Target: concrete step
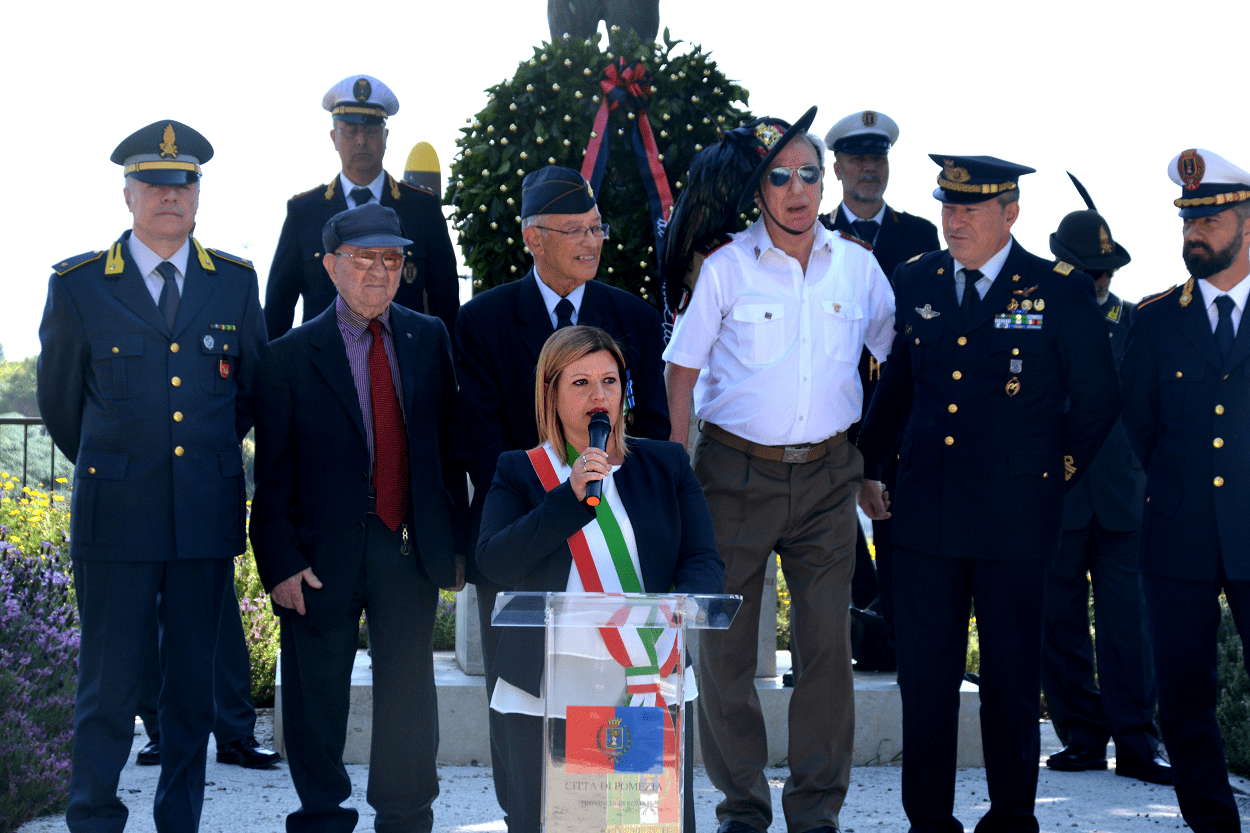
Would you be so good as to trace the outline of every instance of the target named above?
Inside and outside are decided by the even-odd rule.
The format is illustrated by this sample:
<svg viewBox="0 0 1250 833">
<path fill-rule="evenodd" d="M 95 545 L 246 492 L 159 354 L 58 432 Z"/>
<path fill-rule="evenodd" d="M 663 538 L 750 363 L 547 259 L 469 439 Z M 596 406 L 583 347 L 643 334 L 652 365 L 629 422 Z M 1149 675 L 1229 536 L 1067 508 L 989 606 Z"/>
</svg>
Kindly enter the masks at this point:
<svg viewBox="0 0 1250 833">
<path fill-rule="evenodd" d="M 453 652 L 434 652 L 434 667 L 438 696 L 440 742 L 439 762 L 463 766 L 474 762 L 490 765 L 488 713 L 484 677 L 465 674 L 457 663 Z M 901 697 L 894 674 L 861 672 L 855 674 L 855 738 L 852 762 L 853 766 L 901 764 Z M 371 694 L 372 675 L 369 657 L 363 651 L 357 654 L 353 671 L 347 739 L 344 754 L 345 764 L 369 763 L 372 713 Z M 766 725 L 770 766 L 785 765 L 788 734 L 787 719 L 792 689 L 781 686 L 781 676 L 758 678 L 756 684 Z M 965 681 L 960 692 L 960 719 L 957 767 L 984 767 L 980 732 L 978 687 Z M 280 672 L 277 681 L 274 738 L 278 751 L 286 755 L 281 717 L 282 685 Z M 790 669 L 789 652 L 777 652 L 778 675 Z M 695 764 L 703 764 L 696 736 Z"/>
</svg>

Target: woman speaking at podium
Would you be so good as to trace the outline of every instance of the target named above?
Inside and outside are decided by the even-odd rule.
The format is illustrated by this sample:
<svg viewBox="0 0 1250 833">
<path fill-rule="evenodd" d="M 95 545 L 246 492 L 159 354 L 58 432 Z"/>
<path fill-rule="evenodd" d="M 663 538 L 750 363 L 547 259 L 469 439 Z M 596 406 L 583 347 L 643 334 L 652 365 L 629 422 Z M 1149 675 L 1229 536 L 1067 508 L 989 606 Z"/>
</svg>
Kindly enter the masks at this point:
<svg viewBox="0 0 1250 833">
<path fill-rule="evenodd" d="M 628 388 L 624 358 L 616 342 L 600 328 L 572 325 L 558 330 L 544 344 L 536 368 L 535 407 L 540 447 L 530 450 L 503 453 L 484 506 L 477 556 L 480 569 L 493 583 L 512 591 L 575 592 L 601 587 L 604 592 L 715 594 L 723 592 L 723 564 L 717 553 L 710 513 L 683 447 L 676 443 L 625 437 L 624 419 Z M 506 764 L 505 772 L 494 772 L 497 792 L 511 833 L 539 833 L 542 796 L 544 694 L 576 704 L 578 691 L 544 692 L 544 629 L 531 627 L 504 627 L 496 658 L 498 677 L 490 707 L 504 716 L 505 738 L 492 737 Z M 591 420 L 601 423 L 605 414 L 610 426 L 603 448 L 591 445 Z M 602 680 L 569 672 L 561 665 L 561 678 L 602 690 Z M 686 785 L 692 782 L 691 725 L 686 721 Z M 692 790 L 686 789 L 685 829 L 694 831 Z M 622 705 L 627 704 L 624 668 L 618 675 Z M 686 671 L 686 700 L 694 694 L 693 678 Z"/>
</svg>

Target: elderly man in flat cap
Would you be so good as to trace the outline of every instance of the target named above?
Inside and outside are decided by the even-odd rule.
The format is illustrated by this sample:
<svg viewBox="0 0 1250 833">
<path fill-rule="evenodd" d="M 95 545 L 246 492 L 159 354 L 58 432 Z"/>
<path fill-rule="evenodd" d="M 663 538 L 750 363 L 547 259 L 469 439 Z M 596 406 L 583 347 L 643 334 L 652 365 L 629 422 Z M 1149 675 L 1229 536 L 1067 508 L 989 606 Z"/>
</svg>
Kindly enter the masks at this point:
<svg viewBox="0 0 1250 833">
<path fill-rule="evenodd" d="M 208 736 L 214 725 L 214 657 L 226 596 L 233 600 L 233 558 L 243 553 L 245 498 L 241 441 L 252 425 L 259 353 L 266 341 L 256 274 L 250 262 L 203 246 L 191 235 L 197 215 L 201 166 L 214 155 L 210 143 L 193 128 L 165 119 L 138 130 L 120 143 L 110 158 L 124 168 L 126 200 L 134 225 L 107 249 L 77 256 L 55 264 L 40 332 L 38 398 L 42 417 L 57 446 L 75 463 L 70 549 L 82 628 L 67 825 L 76 833 L 116 833 L 124 828 L 128 810 L 115 793 L 132 742 L 145 649 L 154 625 L 159 625 L 161 771 L 152 807 L 158 831 L 194 831 L 198 825 L 203 796 Z"/>
<path fill-rule="evenodd" d="M 892 457 L 899 455 L 898 481 L 893 501 L 898 678 L 903 702 L 903 804 L 915 833 L 963 830 L 953 811 L 960 686 L 964 678 L 970 614 L 974 603 L 981 650 L 980 715 L 991 806 L 977 831 L 1038 831 L 1034 805 L 1038 772 L 1043 562 L 1058 550 L 1064 491 L 1084 475 L 1117 416 L 1119 405 L 1115 366 L 1091 279 L 1068 264 L 1034 257 L 1015 241 L 1010 231 L 1019 215 L 1019 178 L 1035 169 L 987 156 L 930 155 L 942 169 L 933 196 L 942 203 L 942 225 L 948 249 L 919 256 L 895 270 L 898 313 L 892 350 L 859 438 L 867 477 L 877 479 Z M 874 520 L 888 514 L 880 483 L 866 479 L 861 504 Z"/>
<path fill-rule="evenodd" d="M 1240 831 L 1238 807 L 1230 790 L 1217 720 L 1216 639 L 1221 616 L 1219 597 L 1222 591 L 1244 644 L 1250 644 L 1250 426 L 1250 327 L 1245 316 L 1250 286 L 1250 173 L 1209 150 L 1194 147 L 1175 156 L 1169 166 L 1169 176 L 1182 190 L 1175 203 L 1183 220 L 1183 259 L 1191 277 L 1184 283 L 1140 301 L 1123 362 L 1124 422 L 1147 475 L 1141 563 L 1159 692 L 1160 718 L 1183 818 L 1194 831 Z"/>
<path fill-rule="evenodd" d="M 256 430 L 256 486 L 250 530 L 259 573 L 281 623 L 284 728 L 291 773 L 302 806 L 287 817 L 287 831 L 351 831 L 359 814 L 342 804 L 352 793 L 343 760 L 352 670 L 362 610 L 368 613 L 373 669 L 373 724 L 367 800 L 376 810 L 375 830 L 429 832 L 437 793 L 438 721 L 431 646 L 438 588 L 459 586 L 455 553 L 463 551 L 463 476 L 450 457 L 456 386 L 448 335 L 441 321 L 393 303 L 409 243 L 395 210 L 372 203 L 336 214 L 323 227 L 323 266 L 339 293 L 333 305 L 315 319 L 271 343 L 261 369 Z"/>
<path fill-rule="evenodd" d="M 790 589 L 796 663 L 789 717 L 789 776 L 781 794 L 786 827 L 795 833 L 834 832 L 848 790 L 855 723 L 848 613 L 857 524 L 855 500 L 863 472 L 859 451 L 846 440 L 846 431 L 863 413 L 858 364 L 865 346 L 879 361 L 887 358 L 895 302 L 887 279 L 864 243 L 827 229 L 817 221 L 824 183 L 824 145 L 807 132 L 816 114 L 814 106 L 793 125 L 769 116 L 730 131 L 720 149 L 739 154 L 738 165 L 752 172 L 731 200 L 735 215 L 758 205 L 762 219 L 706 256 L 688 308 L 679 317 L 665 354 L 673 441 L 688 444 L 692 405 L 701 422 L 692 461 L 711 510 L 719 552 L 725 564 L 725 592 L 744 596 L 742 606 L 728 631 L 707 631 L 700 637 L 699 724 L 703 758 L 713 784 L 725 794 L 717 809 L 720 833 L 757 833 L 768 828 L 774 816 L 768 783 L 765 726 L 755 686 L 759 624 L 766 567 L 776 551 Z"/>
<path fill-rule="evenodd" d="M 1172 770 L 1159 754 L 1160 741 L 1154 723 L 1156 694 L 1138 554 L 1146 478 L 1122 423 L 1118 420 L 1087 472 L 1065 496 L 1061 545 L 1053 558 L 1046 559 L 1042 683 L 1051 719 L 1064 748 L 1047 759 L 1049 769 L 1074 772 L 1107 769 L 1107 741 L 1115 739 L 1115 774 L 1154 783 L 1172 784 Z M 1114 273 L 1132 259 L 1126 249 L 1112 237 L 1107 220 L 1097 211 L 1083 186 L 1072 177 L 1089 208 L 1067 214 L 1049 239 L 1052 254 L 1091 275 L 1117 364 L 1121 361 L 1136 305 L 1119 299 L 1109 288 Z M 1092 583 L 1097 617 L 1097 669 L 1089 624 L 1089 597 Z"/>
<path fill-rule="evenodd" d="M 473 298 L 462 309 L 456 325 L 456 365 L 460 388 L 457 406 L 462 460 L 475 490 L 471 510 L 471 539 L 476 541 L 482 506 L 492 481 L 499 455 L 508 450 L 525 450 L 539 445 L 534 406 L 534 373 L 542 346 L 556 329 L 574 324 L 594 325 L 607 331 L 619 343 L 627 363 L 628 428 L 630 435 L 667 440 L 670 427 L 663 385 L 663 329 L 659 312 L 638 297 L 596 279 L 603 246 L 611 231 L 601 216 L 590 185 L 578 171 L 553 165 L 530 172 L 522 182 L 522 238 L 533 259 L 533 268 L 521 279 L 497 286 Z M 467 578 L 476 585 L 489 700 L 496 678 L 492 664 L 498 639 L 489 621 L 497 589 L 480 574 L 470 554 Z M 507 765 L 495 743 L 491 746 L 497 799 L 507 815 Z M 500 732 L 498 713 L 491 711 L 492 735 Z"/>
<path fill-rule="evenodd" d="M 402 179 L 397 180 L 382 168 L 388 132 L 387 119 L 399 110 L 399 101 L 387 85 L 370 75 L 352 75 L 338 82 L 323 96 L 322 105 L 333 117 L 330 137 L 341 161 L 341 171 L 330 181 L 291 198 L 267 282 L 264 309 L 270 338 L 277 338 L 292 328 L 295 303 L 303 297 L 303 322 L 308 322 L 334 303 L 335 291 L 323 267 L 322 229 L 330 217 L 346 209 L 377 202 L 398 212 L 407 243 L 403 248 L 404 261 L 394 303 L 441 318 L 450 334 L 459 308 L 459 287 L 455 257 L 437 196 Z"/>
<path fill-rule="evenodd" d="M 889 153 L 899 136 L 899 127 L 891 117 L 878 111 L 866 110 L 849 114 L 835 123 L 825 135 L 825 144 L 834 157 L 833 172 L 842 185 L 842 202 L 829 214 L 820 218 L 829 229 L 850 234 L 873 246 L 873 255 L 888 278 L 898 265 L 914 256 L 940 248 L 936 228 L 930 221 L 886 205 L 884 198 L 890 175 Z M 893 571 L 892 521 L 873 521 L 874 558 L 870 556 L 862 529 L 857 534 L 856 568 L 852 586 L 852 600 L 855 608 L 872 608 L 884 626 L 884 639 L 863 638 L 855 647 L 856 670 L 895 670 L 892 575 Z M 859 360 L 865 410 L 880 378 L 881 366 L 866 349 Z M 891 465 L 883 476 L 888 488 L 893 486 L 897 465 Z M 876 618 L 854 613 L 869 628 L 878 627 Z M 858 438 L 858 422 L 847 433 L 853 443 Z"/>
</svg>

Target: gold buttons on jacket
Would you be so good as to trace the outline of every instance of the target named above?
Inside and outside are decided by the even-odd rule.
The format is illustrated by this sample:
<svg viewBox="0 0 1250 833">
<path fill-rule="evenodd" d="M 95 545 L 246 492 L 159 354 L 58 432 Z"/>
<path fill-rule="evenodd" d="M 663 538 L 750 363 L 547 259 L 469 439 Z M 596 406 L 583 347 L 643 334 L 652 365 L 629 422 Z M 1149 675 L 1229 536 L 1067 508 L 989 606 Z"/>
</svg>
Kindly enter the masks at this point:
<svg viewBox="0 0 1250 833">
<path fill-rule="evenodd" d="M 1224 443 L 1223 439 L 1218 437 L 1213 440 L 1213 446 L 1218 449 L 1223 447 Z"/>
<path fill-rule="evenodd" d="M 88 472 L 88 473 L 92 475 L 96 474 L 96 469 L 93 467 L 89 467 Z"/>
<path fill-rule="evenodd" d="M 1183 377 L 1183 373 L 1180 371 L 1176 371 L 1175 376 L 1178 379 Z"/>
<path fill-rule="evenodd" d="M 179 343 L 171 343 L 170 348 L 171 353 L 178 353 L 180 349 Z"/>
<path fill-rule="evenodd" d="M 956 413 L 958 410 L 958 406 L 953 403 L 947 406 L 950 413 Z"/>
<path fill-rule="evenodd" d="M 181 422 L 183 419 L 183 415 L 181 411 L 177 411 L 173 413 L 173 418 L 175 422 Z"/>
<path fill-rule="evenodd" d="M 1012 355 L 1019 355 L 1019 348 L 1014 348 L 1010 351 Z"/>
<path fill-rule="evenodd" d="M 951 436 L 947 436 L 945 439 L 945 444 L 949 446 L 954 445 L 954 438 Z"/>
<path fill-rule="evenodd" d="M 967 344 L 967 337 L 961 336 L 957 339 L 957 343 L 959 346 L 963 346 Z"/>
<path fill-rule="evenodd" d="M 1217 404 L 1214 410 L 1217 415 L 1223 415 L 1225 411 L 1223 404 Z"/>
<path fill-rule="evenodd" d="M 914 342 L 916 345 L 920 345 L 921 342 L 919 338 L 916 338 Z"/>
<path fill-rule="evenodd" d="M 223 352 L 228 352 L 229 348 L 229 344 L 224 344 L 223 347 Z"/>
<path fill-rule="evenodd" d="M 1215 477 L 1213 482 L 1215 487 L 1221 487 L 1224 483 L 1224 479 L 1220 476 Z"/>
<path fill-rule="evenodd" d="M 955 380 L 960 380 L 962 377 L 962 373 L 957 370 L 952 373 L 952 378 Z"/>
<path fill-rule="evenodd" d="M 185 452 L 183 446 L 177 446 L 174 450 L 175 455 L 179 457 L 183 456 Z"/>
<path fill-rule="evenodd" d="M 111 352 L 114 354 L 118 354 L 119 352 L 119 348 L 115 346 L 111 348 Z"/>
<path fill-rule="evenodd" d="M 179 376 L 174 376 L 171 380 L 171 384 L 176 387 L 181 386 L 181 380 Z"/>
<path fill-rule="evenodd" d="M 1042 477 L 1044 479 L 1048 478 L 1048 472 L 1043 472 Z"/>
</svg>

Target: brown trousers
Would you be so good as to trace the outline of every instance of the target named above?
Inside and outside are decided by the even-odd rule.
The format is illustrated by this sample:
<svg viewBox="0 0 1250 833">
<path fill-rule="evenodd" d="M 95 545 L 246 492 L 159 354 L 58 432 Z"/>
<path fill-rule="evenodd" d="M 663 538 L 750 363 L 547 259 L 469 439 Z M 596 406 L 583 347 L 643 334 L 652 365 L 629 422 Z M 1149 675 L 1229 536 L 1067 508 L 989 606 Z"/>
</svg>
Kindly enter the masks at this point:
<svg viewBox="0 0 1250 833">
<path fill-rule="evenodd" d="M 846 442 L 820 459 L 803 465 L 769 461 L 729 448 L 700 432 L 692 461 L 712 513 L 719 553 L 725 564 L 725 593 L 743 595 L 743 605 L 727 631 L 702 631 L 700 638 L 698 714 L 703 758 L 711 782 L 726 795 L 716 808 L 719 822 L 738 821 L 764 831 L 772 821 L 770 790 L 762 769 L 768 764 L 765 726 L 755 685 L 760 608 L 767 560 L 774 549 L 779 555 L 790 593 L 793 636 L 801 657 L 789 710 L 788 777 L 782 793 L 783 811 L 789 833 L 801 833 L 821 826 L 839 826 L 838 816 L 849 785 L 854 734 L 854 695 L 849 627 L 850 586 L 855 562 L 856 500 L 864 463 L 858 449 Z"/>
</svg>

